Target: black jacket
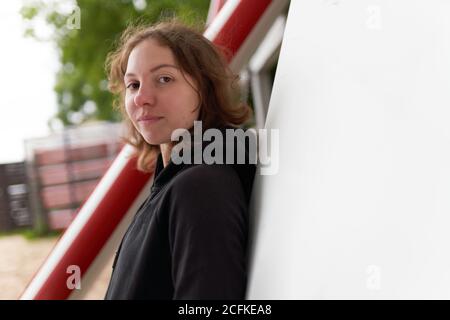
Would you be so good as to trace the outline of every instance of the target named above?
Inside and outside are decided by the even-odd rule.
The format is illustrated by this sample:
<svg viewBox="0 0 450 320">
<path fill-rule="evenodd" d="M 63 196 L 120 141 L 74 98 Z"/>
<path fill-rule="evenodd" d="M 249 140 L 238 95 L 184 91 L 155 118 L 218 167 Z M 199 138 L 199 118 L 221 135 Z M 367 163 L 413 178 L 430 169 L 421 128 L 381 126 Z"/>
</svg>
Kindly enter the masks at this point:
<svg viewBox="0 0 450 320">
<path fill-rule="evenodd" d="M 150 195 L 139 209 L 123 238 L 113 264 L 113 271 L 105 299 L 244 299 L 247 279 L 247 264 L 248 207 L 256 166 L 252 164 L 184 164 L 176 165 L 171 162 L 165 167 L 159 154 L 155 171 L 155 176 Z"/>
</svg>

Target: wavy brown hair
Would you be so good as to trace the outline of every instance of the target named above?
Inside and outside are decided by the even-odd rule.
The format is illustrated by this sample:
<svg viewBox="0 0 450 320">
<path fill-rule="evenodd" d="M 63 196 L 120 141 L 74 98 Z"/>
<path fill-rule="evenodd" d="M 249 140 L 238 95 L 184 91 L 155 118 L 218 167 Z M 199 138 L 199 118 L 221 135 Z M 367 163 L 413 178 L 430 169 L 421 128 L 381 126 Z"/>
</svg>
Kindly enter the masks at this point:
<svg viewBox="0 0 450 320">
<path fill-rule="evenodd" d="M 174 19 L 151 25 L 137 25 L 129 26 L 122 34 L 114 50 L 108 54 L 106 62 L 110 90 L 116 97 L 114 101 L 114 108 L 118 109 L 122 115 L 127 129 L 127 133 L 123 140 L 136 148 L 137 166 L 139 171 L 153 172 L 156 157 L 160 151 L 159 146 L 148 144 L 133 125 L 125 110 L 124 96 L 125 90 L 124 77 L 130 53 L 139 43 L 147 39 L 152 39 L 171 50 L 179 66 L 183 72 L 188 74 L 196 81 L 200 103 L 199 119 L 203 129 L 222 127 L 226 126 L 239 127 L 246 123 L 252 116 L 252 110 L 248 105 L 240 102 L 239 86 L 237 84 L 238 76 L 234 75 L 229 68 L 225 58 L 225 51 L 219 48 L 206 38 L 194 27 L 187 26 Z"/>
</svg>

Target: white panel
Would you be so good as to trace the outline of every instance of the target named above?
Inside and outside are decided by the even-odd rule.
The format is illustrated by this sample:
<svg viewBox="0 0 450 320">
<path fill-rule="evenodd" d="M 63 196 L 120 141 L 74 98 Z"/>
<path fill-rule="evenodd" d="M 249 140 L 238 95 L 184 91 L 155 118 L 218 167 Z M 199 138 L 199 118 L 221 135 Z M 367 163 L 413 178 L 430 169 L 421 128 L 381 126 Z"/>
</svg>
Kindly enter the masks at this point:
<svg viewBox="0 0 450 320">
<path fill-rule="evenodd" d="M 256 177 L 252 207 L 254 217 L 250 276 L 247 296 L 251 299 L 348 298 L 450 298 L 450 1 L 438 0 L 327 0 L 293 0 L 291 4 L 267 119 L 266 128 L 280 129 L 280 161 L 278 175 Z"/>
</svg>

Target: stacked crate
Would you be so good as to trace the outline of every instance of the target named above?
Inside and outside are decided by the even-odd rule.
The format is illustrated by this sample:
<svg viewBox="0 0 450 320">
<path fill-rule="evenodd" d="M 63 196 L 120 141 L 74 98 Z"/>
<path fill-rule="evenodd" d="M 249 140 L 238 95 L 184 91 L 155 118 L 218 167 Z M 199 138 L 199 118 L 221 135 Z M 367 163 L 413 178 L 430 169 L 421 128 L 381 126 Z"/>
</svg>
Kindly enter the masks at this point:
<svg viewBox="0 0 450 320">
<path fill-rule="evenodd" d="M 56 230 L 65 229 L 73 219 L 81 206 L 92 192 L 103 175 L 107 170 L 123 145 L 120 141 L 121 124 L 101 123 L 93 125 L 67 129 L 60 133 L 46 138 L 27 141 L 30 176 L 32 177 L 32 188 L 34 197 L 33 206 L 34 210 L 42 219 L 49 229 Z"/>
<path fill-rule="evenodd" d="M 24 162 L 17 162 L 15 163 L 0 164 L 0 231 L 6 231 L 29 226 L 32 224 L 31 211 L 30 213 L 28 198 L 28 184 Z"/>
</svg>

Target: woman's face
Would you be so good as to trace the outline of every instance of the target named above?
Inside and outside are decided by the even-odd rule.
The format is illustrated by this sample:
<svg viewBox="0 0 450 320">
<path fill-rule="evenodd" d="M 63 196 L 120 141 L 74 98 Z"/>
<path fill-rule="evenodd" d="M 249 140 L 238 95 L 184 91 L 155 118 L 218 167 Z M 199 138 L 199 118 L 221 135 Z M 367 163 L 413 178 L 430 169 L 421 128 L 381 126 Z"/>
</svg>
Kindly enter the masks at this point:
<svg viewBox="0 0 450 320">
<path fill-rule="evenodd" d="M 135 127 L 148 144 L 157 145 L 170 142 L 172 132 L 178 128 L 190 129 L 198 118 L 199 112 L 199 99 L 195 82 L 188 74 L 183 74 L 176 62 L 174 55 L 168 47 L 162 46 L 152 39 L 148 39 L 139 43 L 131 52 L 129 56 L 126 73 L 124 78 L 125 90 L 125 106 L 127 114 Z"/>
</svg>

